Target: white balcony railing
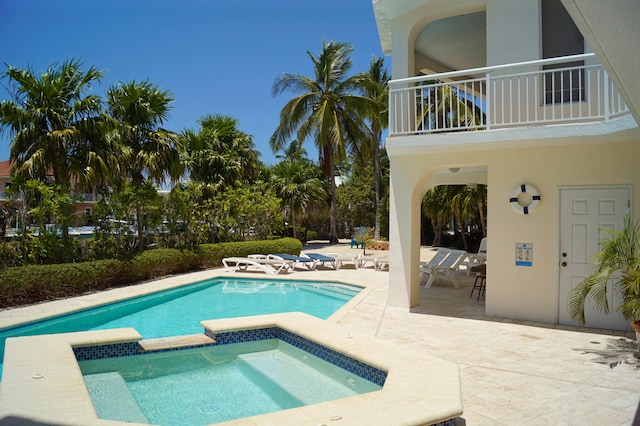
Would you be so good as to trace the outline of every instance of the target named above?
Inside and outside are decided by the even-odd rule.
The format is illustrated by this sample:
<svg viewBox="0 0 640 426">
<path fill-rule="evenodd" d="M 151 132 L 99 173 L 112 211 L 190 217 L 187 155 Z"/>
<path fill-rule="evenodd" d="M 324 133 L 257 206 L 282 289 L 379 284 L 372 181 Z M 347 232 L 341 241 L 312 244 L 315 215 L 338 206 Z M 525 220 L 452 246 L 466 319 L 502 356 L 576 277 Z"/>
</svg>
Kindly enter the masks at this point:
<svg viewBox="0 0 640 426">
<path fill-rule="evenodd" d="M 389 137 L 445 132 L 507 128 L 553 124 L 604 121 L 628 113 L 628 107 L 600 64 L 584 65 L 585 60 L 594 58 L 594 54 L 579 55 L 466 70 L 395 80 L 389 83 Z"/>
</svg>

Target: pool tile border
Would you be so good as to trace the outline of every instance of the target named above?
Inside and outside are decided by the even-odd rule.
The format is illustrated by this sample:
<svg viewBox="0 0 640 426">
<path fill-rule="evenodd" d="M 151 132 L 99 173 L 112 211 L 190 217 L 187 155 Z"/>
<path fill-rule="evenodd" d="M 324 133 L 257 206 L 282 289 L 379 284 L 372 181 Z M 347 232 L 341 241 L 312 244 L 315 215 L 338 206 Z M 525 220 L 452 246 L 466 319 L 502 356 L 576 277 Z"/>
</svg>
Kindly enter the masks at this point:
<svg viewBox="0 0 640 426">
<path fill-rule="evenodd" d="M 387 376 L 387 372 L 328 348 L 296 334 L 278 327 L 264 327 L 266 328 L 250 329 L 216 333 L 205 331 L 206 335 L 214 339 L 217 343 L 185 347 L 169 348 L 142 352 L 139 342 L 128 342 L 79 347 L 74 347 L 73 351 L 77 361 L 84 361 L 117 357 L 140 355 L 144 353 L 170 352 L 199 347 L 215 346 L 268 339 L 279 339 L 343 369 L 377 385 L 383 386 Z"/>
</svg>

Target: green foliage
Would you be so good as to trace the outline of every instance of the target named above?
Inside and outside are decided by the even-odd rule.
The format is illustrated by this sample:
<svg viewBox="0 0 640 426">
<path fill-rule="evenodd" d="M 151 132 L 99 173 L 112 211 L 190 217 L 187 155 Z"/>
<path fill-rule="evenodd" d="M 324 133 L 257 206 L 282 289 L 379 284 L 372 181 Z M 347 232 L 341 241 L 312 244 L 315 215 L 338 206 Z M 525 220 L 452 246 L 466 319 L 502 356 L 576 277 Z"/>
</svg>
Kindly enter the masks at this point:
<svg viewBox="0 0 640 426">
<path fill-rule="evenodd" d="M 129 260 L 99 260 L 86 262 L 50 265 L 32 265 L 12 267 L 0 271 L 0 307 L 5 307 L 29 304 L 52 299 L 75 296 L 88 292 L 101 290 L 111 287 L 127 285 L 172 274 L 181 273 L 199 269 L 220 266 L 222 258 L 233 256 L 245 256 L 256 253 L 282 253 L 299 254 L 303 246 L 299 240 L 284 238 L 279 240 L 213 244 L 205 244 L 190 250 L 162 249 L 148 250 Z"/>
<path fill-rule="evenodd" d="M 597 256 L 597 269 L 595 273 L 588 277 L 570 291 L 568 302 L 569 315 L 574 319 L 585 325 L 585 303 L 588 298 L 593 302 L 596 310 L 606 313 L 610 310 L 609 301 L 607 295 L 609 286 L 613 285 L 617 287 L 622 295 L 622 303 L 617 308 L 627 320 L 635 321 L 640 319 L 640 220 L 634 219 L 631 214 L 627 213 L 624 219 L 624 226 L 623 231 L 607 230 L 611 237 L 601 243 L 601 250 Z"/>
<path fill-rule="evenodd" d="M 336 192 L 338 204 L 338 213 L 339 223 L 343 223 L 348 225 L 348 234 L 351 229 L 361 226 L 373 226 L 375 223 L 375 202 L 374 177 L 370 169 L 368 173 L 352 174 L 343 184 L 338 187 Z"/>
</svg>

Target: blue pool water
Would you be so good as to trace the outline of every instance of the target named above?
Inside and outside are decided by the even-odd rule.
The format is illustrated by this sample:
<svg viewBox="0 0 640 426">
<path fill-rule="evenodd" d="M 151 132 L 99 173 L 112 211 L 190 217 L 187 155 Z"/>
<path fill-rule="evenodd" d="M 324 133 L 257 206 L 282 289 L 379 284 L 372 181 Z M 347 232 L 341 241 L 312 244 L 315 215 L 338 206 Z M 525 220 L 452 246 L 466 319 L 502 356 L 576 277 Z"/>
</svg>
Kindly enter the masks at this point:
<svg viewBox="0 0 640 426">
<path fill-rule="evenodd" d="M 271 339 L 210 347 L 78 362 L 99 418 L 111 420 L 168 425 L 204 425 L 318 403 L 379 390 L 380 386 L 278 339 Z"/>
<path fill-rule="evenodd" d="M 145 338 L 153 338 L 202 333 L 201 320 L 275 313 L 300 311 L 325 320 L 359 292 L 363 288 L 343 284 L 306 281 L 230 278 L 217 278 L 147 295 L 25 325 L 0 330 L 0 361 L 4 356 L 4 341 L 9 337 L 127 327 L 133 327 Z"/>
</svg>

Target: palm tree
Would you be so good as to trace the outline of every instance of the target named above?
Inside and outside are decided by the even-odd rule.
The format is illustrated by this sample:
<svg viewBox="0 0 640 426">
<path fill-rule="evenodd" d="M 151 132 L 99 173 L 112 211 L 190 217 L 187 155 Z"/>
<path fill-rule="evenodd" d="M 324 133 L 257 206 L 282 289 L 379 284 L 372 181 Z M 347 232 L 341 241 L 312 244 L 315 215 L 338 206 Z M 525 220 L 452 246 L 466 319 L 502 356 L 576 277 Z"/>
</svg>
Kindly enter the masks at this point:
<svg viewBox="0 0 640 426">
<path fill-rule="evenodd" d="M 40 76 L 30 68 L 20 69 L 9 66 L 3 76 L 9 80 L 13 99 L 0 102 L 0 130 L 11 132 L 10 160 L 14 162 L 13 173 L 22 175 L 25 179 L 37 179 L 45 182 L 51 175 L 54 184 L 58 185 L 61 193 L 70 193 L 72 179 L 86 188 L 100 184 L 117 165 L 107 135 L 113 123 L 102 112 L 102 101 L 98 95 L 86 94 L 94 83 L 100 81 L 104 73 L 94 67 L 82 72 L 80 62 L 72 59 L 59 65 L 52 65 Z M 68 238 L 68 224 L 62 223 L 63 238 Z M 64 206 L 62 214 L 69 214 L 69 206 Z"/>
<path fill-rule="evenodd" d="M 445 187 L 446 189 L 446 198 L 450 212 L 451 212 L 460 228 L 462 241 L 464 250 L 468 252 L 468 242 L 464 228 L 465 220 L 469 215 L 469 209 L 470 207 L 468 186 L 456 185 L 450 185 Z"/>
<path fill-rule="evenodd" d="M 373 108 L 371 99 L 356 94 L 362 86 L 364 78 L 362 74 L 347 76 L 351 66 L 350 56 L 353 50 L 351 43 L 323 42 L 322 49 L 318 57 L 306 51 L 313 64 L 314 76 L 310 78 L 297 74 L 285 74 L 277 79 L 272 89 L 273 96 L 289 91 L 300 95 L 287 102 L 281 111 L 279 124 L 269 141 L 273 152 L 280 151 L 289 140 L 291 135 L 295 133 L 298 141 L 304 141 L 308 138 L 313 138 L 319 150 L 319 159 L 325 178 L 329 181 L 331 190 L 330 244 L 337 244 L 335 166 L 346 158 L 347 147 L 359 141 L 367 140 L 369 131 L 364 121 L 367 112 Z"/>
<path fill-rule="evenodd" d="M 114 119 L 118 121 L 117 138 L 122 150 L 121 163 L 124 173 L 135 191 L 140 193 L 149 181 L 161 186 L 167 179 L 176 180 L 182 175 L 182 166 L 179 154 L 179 140 L 176 134 L 160 127 L 168 117 L 173 96 L 167 91 L 162 91 L 147 80 L 140 82 L 134 81 L 116 84 L 107 90 L 107 98 L 109 112 Z M 144 229 L 142 200 L 138 199 L 135 204 L 137 227 L 138 251 L 144 250 Z"/>
<path fill-rule="evenodd" d="M 300 222 L 299 218 L 300 214 L 304 214 L 309 206 L 316 202 L 325 198 L 326 194 L 322 180 L 316 177 L 316 172 L 317 166 L 307 159 L 302 158 L 294 161 L 282 161 L 273 167 L 272 186 L 291 216 L 291 223 L 293 230 L 293 237 L 298 239 L 297 232 L 298 226 Z"/>
<path fill-rule="evenodd" d="M 418 119 L 418 130 L 443 130 L 452 131 L 458 128 L 464 129 L 470 126 L 480 126 L 486 122 L 486 118 L 480 107 L 474 104 L 475 99 L 473 95 L 451 84 L 434 81 L 426 82 L 430 87 L 423 89 L 420 95 L 422 98 L 421 104 L 424 107 L 417 111 Z"/>
<path fill-rule="evenodd" d="M 205 115 L 199 119 L 200 129 L 197 133 L 190 130 L 185 131 L 182 135 L 184 152 L 184 161 L 190 175 L 191 180 L 203 184 L 204 194 L 211 197 L 228 187 L 233 187 L 242 182 L 253 182 L 258 175 L 259 169 L 258 153 L 254 148 L 254 144 L 251 136 L 237 129 L 238 120 L 230 116 L 216 115 Z"/>
<path fill-rule="evenodd" d="M 442 237 L 444 226 L 449 219 L 451 215 L 450 205 L 447 201 L 447 186 L 437 186 L 427 191 L 422 200 L 422 212 L 431 219 L 431 221 L 434 233 L 434 239 L 431 245 L 436 247 L 442 245 Z"/>
<path fill-rule="evenodd" d="M 470 206 L 474 206 L 478 213 L 480 223 L 481 223 L 482 232 L 483 238 L 487 236 L 485 213 L 487 202 L 487 186 L 480 184 L 475 186 L 469 186 L 468 197 L 469 209 L 473 208 Z"/>
<path fill-rule="evenodd" d="M 382 145 L 382 131 L 388 127 L 388 84 L 390 77 L 384 65 L 384 59 L 374 57 L 371 62 L 370 67 L 366 75 L 366 79 L 363 92 L 364 95 L 376 101 L 376 107 L 367 118 L 370 125 L 372 136 L 370 150 L 373 160 L 375 183 L 375 216 L 374 239 L 380 240 L 380 210 L 381 188 L 380 155 L 380 149 Z"/>
<path fill-rule="evenodd" d="M 607 293 L 610 285 L 614 285 L 619 288 L 622 295 L 622 302 L 617 308 L 622 314 L 624 318 L 631 321 L 636 333 L 640 332 L 640 220 L 634 219 L 631 214 L 627 213 L 624 219 L 623 231 L 607 230 L 611 237 L 602 242 L 601 249 L 597 256 L 597 267 L 596 272 L 585 279 L 570 291 L 568 302 L 568 307 L 571 318 L 585 325 L 585 304 L 587 299 L 591 299 L 596 310 L 606 313 L 610 310 Z"/>
<path fill-rule="evenodd" d="M 291 162 L 307 157 L 307 151 L 303 148 L 302 144 L 296 140 L 292 140 L 287 147 L 282 149 L 283 154 L 279 154 L 274 157 L 280 160 L 285 160 Z"/>
</svg>

